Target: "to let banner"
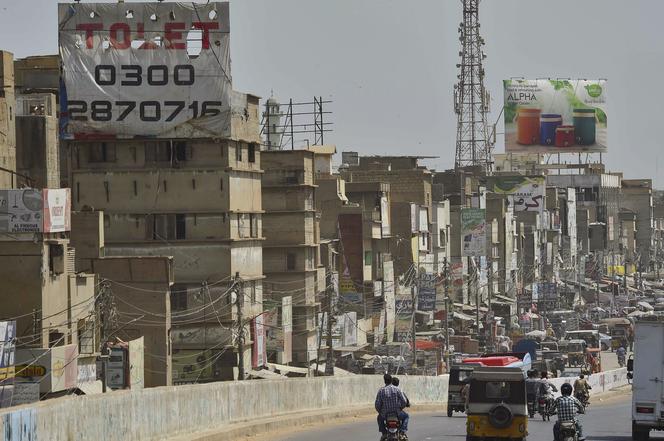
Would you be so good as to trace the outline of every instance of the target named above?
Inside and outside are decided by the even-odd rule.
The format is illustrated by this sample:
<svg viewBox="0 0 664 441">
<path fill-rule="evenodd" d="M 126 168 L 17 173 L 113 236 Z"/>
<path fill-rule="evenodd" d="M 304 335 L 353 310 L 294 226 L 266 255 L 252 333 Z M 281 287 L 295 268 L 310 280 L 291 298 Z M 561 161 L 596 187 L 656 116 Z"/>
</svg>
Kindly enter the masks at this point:
<svg viewBox="0 0 664 441">
<path fill-rule="evenodd" d="M 64 82 L 60 97 L 63 138 L 76 139 L 93 137 L 130 138 L 137 136 L 202 138 L 228 135 L 230 131 L 231 83 L 229 47 L 229 6 L 227 2 L 195 3 L 130 3 L 75 3 L 59 4 L 59 44 Z"/>
</svg>

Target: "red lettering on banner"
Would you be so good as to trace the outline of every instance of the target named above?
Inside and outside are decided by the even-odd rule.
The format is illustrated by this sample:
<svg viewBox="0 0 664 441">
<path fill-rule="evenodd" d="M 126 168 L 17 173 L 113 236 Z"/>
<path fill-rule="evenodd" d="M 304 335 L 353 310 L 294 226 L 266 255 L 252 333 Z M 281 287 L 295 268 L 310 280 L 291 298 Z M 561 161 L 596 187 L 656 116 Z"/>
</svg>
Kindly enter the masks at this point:
<svg viewBox="0 0 664 441">
<path fill-rule="evenodd" d="M 130 47 L 131 43 L 131 34 L 129 25 L 125 23 L 114 23 L 110 28 L 110 36 L 111 44 L 114 48 L 119 49 L 126 49 Z M 123 38 L 121 41 L 118 41 L 117 35 L 119 30 L 121 30 Z"/>
<path fill-rule="evenodd" d="M 86 37 L 86 45 L 87 49 L 93 49 L 93 31 L 98 31 L 103 29 L 102 23 L 86 23 L 77 25 L 77 30 L 84 30 L 86 34 L 85 39 Z"/>
<path fill-rule="evenodd" d="M 141 40 L 145 39 L 144 23 L 137 23 L 134 36 L 129 24 L 122 22 L 110 24 L 110 43 L 113 48 L 122 50 L 131 48 L 131 43 L 133 39 Z M 182 22 L 171 22 L 164 25 L 164 44 L 166 48 L 171 49 L 182 50 L 186 49 L 186 45 L 183 34 L 186 29 L 186 23 Z M 191 27 L 202 31 L 202 49 L 210 49 L 210 31 L 217 30 L 221 27 L 218 22 L 193 22 Z M 93 42 L 94 32 L 103 30 L 103 25 L 100 23 L 85 23 L 77 25 L 77 30 L 81 31 L 85 31 L 86 47 L 93 50 Z M 141 49 L 157 49 L 159 45 L 147 41 L 139 47 Z"/>
<path fill-rule="evenodd" d="M 192 25 L 195 29 L 201 29 L 203 34 L 202 37 L 202 49 L 210 49 L 210 44 L 209 31 L 212 30 L 219 29 L 219 23 L 215 22 L 193 22 Z"/>
<path fill-rule="evenodd" d="M 165 23 L 165 31 L 166 47 L 170 49 L 186 49 L 186 46 L 184 42 L 178 40 L 182 40 L 182 32 L 178 32 L 185 29 L 185 23 L 181 22 L 175 22 L 171 23 Z"/>
</svg>

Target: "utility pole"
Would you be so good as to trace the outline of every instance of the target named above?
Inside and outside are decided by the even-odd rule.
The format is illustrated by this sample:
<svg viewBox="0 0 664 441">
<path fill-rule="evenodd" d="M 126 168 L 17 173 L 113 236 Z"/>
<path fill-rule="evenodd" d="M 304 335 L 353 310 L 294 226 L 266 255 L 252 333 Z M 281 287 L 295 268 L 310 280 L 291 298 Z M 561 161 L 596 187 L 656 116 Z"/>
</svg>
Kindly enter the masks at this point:
<svg viewBox="0 0 664 441">
<path fill-rule="evenodd" d="M 330 376 L 334 375 L 335 358 L 334 355 L 332 335 L 333 321 L 333 294 L 335 291 L 332 286 L 332 275 L 331 273 L 327 275 L 326 282 L 327 308 L 328 309 L 327 316 L 327 353 L 325 371 L 325 375 Z"/>
<path fill-rule="evenodd" d="M 236 272 L 233 284 L 233 289 L 236 294 L 237 318 L 237 324 L 238 328 L 237 333 L 238 363 L 238 380 L 245 380 L 244 359 L 244 332 L 243 313 L 244 293 L 242 283 L 238 272 Z"/>
<path fill-rule="evenodd" d="M 415 284 L 411 286 L 412 306 L 411 328 L 412 368 L 414 374 L 417 367 L 417 359 L 416 336 L 416 315 L 417 293 L 419 289 L 420 285 L 420 274 L 418 269 L 415 269 L 416 280 Z"/>
<path fill-rule="evenodd" d="M 449 373 L 450 348 L 449 335 L 449 325 L 450 311 L 449 302 L 450 298 L 449 287 L 449 264 L 446 256 L 444 262 L 444 276 L 445 308 L 445 361 L 447 372 Z"/>
</svg>

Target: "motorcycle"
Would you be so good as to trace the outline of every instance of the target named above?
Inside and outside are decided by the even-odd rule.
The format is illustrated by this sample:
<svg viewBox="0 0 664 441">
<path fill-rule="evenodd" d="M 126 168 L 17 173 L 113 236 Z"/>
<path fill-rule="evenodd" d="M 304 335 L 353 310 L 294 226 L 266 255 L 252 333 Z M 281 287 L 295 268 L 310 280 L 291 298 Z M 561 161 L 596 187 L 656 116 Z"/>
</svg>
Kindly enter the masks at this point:
<svg viewBox="0 0 664 441">
<path fill-rule="evenodd" d="M 575 398 L 581 402 L 583 404 L 584 408 L 589 406 L 589 398 L 588 394 L 582 393 L 575 393 Z"/>
<path fill-rule="evenodd" d="M 618 356 L 618 363 L 620 368 L 621 368 L 625 367 L 626 363 L 624 354 L 623 356 Z"/>
<path fill-rule="evenodd" d="M 549 410 L 551 407 L 551 399 L 547 397 L 539 397 L 538 404 L 538 413 L 542 416 L 542 420 L 545 421 L 550 421 L 550 417 Z"/>
<path fill-rule="evenodd" d="M 560 441 L 578 441 L 578 434 L 576 425 L 574 421 L 561 421 L 559 428 L 559 437 Z"/>
<path fill-rule="evenodd" d="M 529 394 L 527 397 L 527 406 L 529 417 L 532 418 L 534 417 L 536 412 L 537 412 L 537 404 L 536 399 L 534 395 Z"/>
<path fill-rule="evenodd" d="M 381 437 L 381 441 L 402 441 L 407 439 L 404 434 L 401 430 L 401 422 L 396 414 L 389 414 L 385 419 L 384 424 L 387 431 L 385 435 Z"/>
</svg>

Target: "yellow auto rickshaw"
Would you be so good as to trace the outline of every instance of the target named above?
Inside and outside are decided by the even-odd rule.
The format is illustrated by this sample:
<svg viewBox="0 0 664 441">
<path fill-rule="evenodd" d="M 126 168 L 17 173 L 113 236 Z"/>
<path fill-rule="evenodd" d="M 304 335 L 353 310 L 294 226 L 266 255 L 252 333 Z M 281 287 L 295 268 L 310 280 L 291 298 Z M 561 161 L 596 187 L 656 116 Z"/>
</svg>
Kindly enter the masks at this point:
<svg viewBox="0 0 664 441">
<path fill-rule="evenodd" d="M 523 441 L 527 439 L 528 417 L 527 400 L 525 380 L 525 372 L 519 367 L 477 367 L 471 376 L 467 413 L 467 441 L 496 440 Z"/>
</svg>

